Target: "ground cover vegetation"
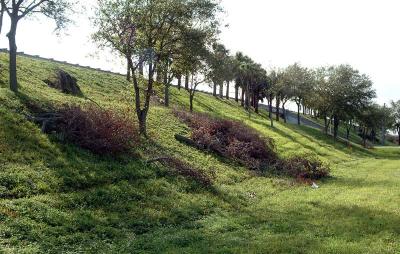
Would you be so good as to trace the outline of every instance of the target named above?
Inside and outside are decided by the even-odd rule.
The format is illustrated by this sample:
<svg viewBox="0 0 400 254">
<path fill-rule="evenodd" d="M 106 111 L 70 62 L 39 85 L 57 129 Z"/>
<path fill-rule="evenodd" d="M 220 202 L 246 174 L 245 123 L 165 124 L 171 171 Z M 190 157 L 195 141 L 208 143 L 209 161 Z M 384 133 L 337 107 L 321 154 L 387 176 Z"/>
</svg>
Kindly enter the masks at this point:
<svg viewBox="0 0 400 254">
<path fill-rule="evenodd" d="M 70 21 L 66 14 L 71 8 L 68 1 L 22 1 L 1 1 L 1 11 L 11 17 L 10 52 L 0 56 L 0 250 L 7 253 L 80 252 L 129 253 L 242 253 L 395 253 L 400 251 L 399 213 L 397 204 L 400 149 L 393 146 L 373 147 L 378 141 L 386 145 L 385 136 L 390 131 L 399 132 L 399 102 L 384 106 L 374 105 L 375 92 L 369 77 L 348 65 L 332 66 L 310 69 L 296 63 L 283 69 L 267 70 L 243 53 L 232 54 L 218 39 L 221 8 L 218 1 L 210 0 L 171 1 L 99 0 L 94 20 L 95 32 L 92 39 L 102 48 L 112 49 L 116 56 L 126 59 L 127 75 L 113 74 L 25 57 L 17 57 L 15 38 L 18 21 L 30 14 L 43 14 L 55 19 L 59 29 Z M 288 123 L 287 105 L 291 101 L 297 105 L 297 124 Z M 196 91 L 199 84 L 210 84 L 212 94 Z M 307 119 L 321 125 L 320 129 L 302 125 L 301 119 Z M 235 91 L 234 99 L 229 96 L 231 83 Z M 77 94 L 64 90 L 72 84 Z M 259 102 L 263 100 L 268 102 L 264 109 Z M 332 137 L 327 130 L 332 126 Z"/>
<path fill-rule="evenodd" d="M 214 117 L 238 121 L 258 131 L 261 137 L 274 139 L 277 154 L 283 158 L 293 158 L 297 155 L 311 154 L 331 166 L 331 177 L 317 182 L 319 189 L 313 189 L 308 185 L 288 176 L 275 174 L 255 175 L 246 167 L 210 152 L 205 152 L 177 141 L 174 134 L 190 137 L 192 129 L 175 116 L 174 111 L 153 100 L 149 116 L 149 139 L 142 138 L 134 149 L 134 156 L 124 155 L 117 157 L 97 155 L 70 142 L 63 142 L 54 134 L 46 134 L 41 131 L 41 126 L 29 121 L 25 115 L 34 115 L 36 108 L 60 108 L 66 103 L 83 107 L 96 101 L 102 108 L 125 114 L 127 109 L 135 120 L 135 112 L 131 110 L 133 85 L 124 77 L 19 56 L 20 90 L 18 95 L 9 91 L 7 72 L 8 61 L 6 54 L 0 54 L 1 76 L 0 105 L 0 183 L 2 191 L 0 205 L 0 237 L 2 252 L 22 253 L 95 251 L 129 253 L 181 252 L 210 253 L 258 252 L 287 253 L 299 251 L 314 253 L 322 252 L 349 253 L 389 253 L 398 251 L 397 211 L 396 200 L 399 150 L 392 148 L 377 148 L 367 150 L 356 144 L 350 147 L 342 139 L 335 142 L 320 130 L 276 121 L 272 128 L 266 111 L 251 115 L 233 100 L 221 99 L 199 92 L 194 99 L 194 112 L 205 113 Z M 65 70 L 77 79 L 84 96 L 74 96 L 49 87 L 44 81 L 58 69 Z M 184 89 L 171 88 L 171 104 L 184 109 L 189 109 L 189 92 Z M 156 82 L 154 96 L 162 98 L 164 94 L 164 85 Z M 162 157 L 169 157 L 180 162 L 150 161 Z"/>
</svg>

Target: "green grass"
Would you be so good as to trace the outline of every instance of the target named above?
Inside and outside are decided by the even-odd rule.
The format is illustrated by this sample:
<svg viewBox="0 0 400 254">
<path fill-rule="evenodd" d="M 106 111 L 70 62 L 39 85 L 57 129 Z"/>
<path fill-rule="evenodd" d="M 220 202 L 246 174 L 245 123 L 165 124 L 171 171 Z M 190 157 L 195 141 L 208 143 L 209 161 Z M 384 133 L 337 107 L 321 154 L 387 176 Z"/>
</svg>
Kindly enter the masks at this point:
<svg viewBox="0 0 400 254">
<path fill-rule="evenodd" d="M 34 102 L 47 108 L 66 103 L 87 104 L 86 98 L 64 95 L 42 83 L 57 68 L 65 69 L 77 78 L 84 95 L 105 107 L 121 110 L 132 108 L 133 88 L 120 76 L 25 58 L 18 58 L 21 93 L 15 96 L 7 89 L 7 55 L 0 55 L 0 252 L 9 253 L 193 253 L 400 253 L 400 211 L 398 205 L 400 194 L 400 148 L 366 150 L 357 145 L 349 146 L 326 137 L 320 131 L 301 126 L 277 123 L 273 129 L 263 114 L 249 116 L 235 102 L 213 98 L 199 92 L 195 98 L 195 110 L 243 122 L 256 129 L 263 135 L 274 138 L 280 155 L 286 158 L 295 154 L 314 153 L 332 166 L 332 178 L 317 183 L 320 189 L 313 189 L 289 179 L 272 176 L 258 177 L 242 167 L 211 154 L 197 151 L 174 140 L 174 133 L 187 134 L 190 130 L 174 117 L 171 110 L 153 103 L 149 118 L 149 130 L 151 139 L 136 149 L 137 157 L 106 158 L 93 155 L 70 144 L 60 143 L 55 137 L 42 134 L 39 127 L 25 120 L 24 113 L 29 113 L 25 104 Z M 166 154 L 181 158 L 210 175 L 214 174 L 214 189 L 208 190 L 187 179 L 171 174 L 169 170 L 159 165 L 145 163 L 145 159 Z M 173 88 L 171 98 L 173 106 L 188 108 L 188 94 Z M 157 86 L 157 93 L 162 98 L 162 87 Z"/>
</svg>

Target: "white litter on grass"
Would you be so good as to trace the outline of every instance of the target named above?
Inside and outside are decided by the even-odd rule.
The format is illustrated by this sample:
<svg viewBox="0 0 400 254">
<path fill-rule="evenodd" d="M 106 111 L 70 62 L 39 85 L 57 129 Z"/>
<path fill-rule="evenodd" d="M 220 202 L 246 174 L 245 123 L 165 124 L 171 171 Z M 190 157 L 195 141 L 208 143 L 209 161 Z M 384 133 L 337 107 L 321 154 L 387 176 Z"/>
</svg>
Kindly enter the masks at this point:
<svg viewBox="0 0 400 254">
<path fill-rule="evenodd" d="M 320 187 L 314 182 L 313 182 L 311 187 L 314 189 L 318 189 Z"/>
</svg>

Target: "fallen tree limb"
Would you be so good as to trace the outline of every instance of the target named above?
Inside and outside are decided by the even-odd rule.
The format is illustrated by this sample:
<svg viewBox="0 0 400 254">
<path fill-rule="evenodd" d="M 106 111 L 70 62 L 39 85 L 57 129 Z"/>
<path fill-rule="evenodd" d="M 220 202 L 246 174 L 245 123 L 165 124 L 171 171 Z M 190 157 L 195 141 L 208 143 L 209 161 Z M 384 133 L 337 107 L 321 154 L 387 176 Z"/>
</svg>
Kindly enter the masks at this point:
<svg viewBox="0 0 400 254">
<path fill-rule="evenodd" d="M 213 183 L 211 178 L 206 174 L 197 169 L 198 168 L 193 167 L 189 164 L 188 163 L 175 158 L 174 157 L 162 156 L 163 157 L 158 157 L 153 159 L 147 160 L 146 163 L 160 162 L 162 165 L 167 167 L 171 169 L 173 173 L 178 174 L 185 177 L 195 181 L 200 184 L 204 187 L 211 187 Z"/>
<path fill-rule="evenodd" d="M 156 157 L 158 158 L 151 159 L 146 161 L 146 163 L 150 164 L 151 163 L 162 161 L 171 160 L 171 157 Z"/>
<path fill-rule="evenodd" d="M 178 134 L 175 134 L 175 139 L 180 142 L 190 146 L 195 147 L 199 149 L 202 149 L 196 142 L 188 138 Z"/>
<path fill-rule="evenodd" d="M 48 133 L 52 131 L 52 130 L 59 120 L 63 119 L 62 118 L 61 114 L 57 113 L 49 112 L 51 113 L 45 113 L 39 114 L 36 116 L 25 114 L 25 118 L 29 121 L 30 121 L 41 126 L 41 131 L 44 133 Z"/>
<path fill-rule="evenodd" d="M 175 134 L 175 139 L 178 141 L 187 145 L 198 149 L 204 151 L 212 152 L 218 155 L 219 156 L 224 157 L 226 156 L 219 151 L 214 149 L 213 149 L 210 147 L 205 147 L 197 143 L 191 139 L 188 138 L 178 134 Z"/>
</svg>

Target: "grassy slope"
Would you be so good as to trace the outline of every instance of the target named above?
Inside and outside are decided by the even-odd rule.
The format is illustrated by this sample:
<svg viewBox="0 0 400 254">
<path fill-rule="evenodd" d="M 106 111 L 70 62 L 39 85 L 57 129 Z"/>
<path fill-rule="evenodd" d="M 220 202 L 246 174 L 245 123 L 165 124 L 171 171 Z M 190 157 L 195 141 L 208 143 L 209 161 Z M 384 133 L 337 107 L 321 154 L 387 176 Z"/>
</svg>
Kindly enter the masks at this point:
<svg viewBox="0 0 400 254">
<path fill-rule="evenodd" d="M 60 105 L 64 103 L 85 103 L 85 99 L 67 96 L 47 87 L 43 82 L 58 65 L 19 57 L 19 75 L 22 88 L 19 96 L 12 95 L 7 88 L 6 55 L 0 55 L 0 251 L 15 253 L 66 252 L 173 253 L 356 253 L 396 253 L 400 251 L 400 211 L 398 207 L 400 174 L 400 150 L 394 149 L 368 151 L 356 146 L 350 148 L 340 143 L 334 143 L 316 130 L 289 125 L 276 124 L 272 129 L 265 118 L 255 115 L 249 118 L 245 112 L 232 101 L 218 100 L 204 94 L 196 94 L 195 110 L 243 121 L 266 135 L 275 138 L 279 153 L 284 156 L 301 153 L 315 153 L 333 166 L 333 178 L 319 183 L 321 187 L 317 191 L 289 180 L 275 177 L 254 177 L 245 169 L 212 155 L 194 150 L 173 140 L 175 133 L 187 134 L 188 129 L 172 116 L 170 109 L 154 105 L 150 113 L 149 126 L 152 139 L 137 150 L 143 158 L 168 153 L 183 159 L 210 174 L 215 173 L 215 191 L 204 190 L 194 183 L 167 173 L 167 169 L 147 164 L 142 160 L 134 158 L 101 158 L 70 145 L 61 144 L 53 137 L 42 134 L 38 127 L 26 121 L 21 113 L 26 111 L 25 103 L 33 101 L 43 105 Z M 77 78 L 84 94 L 104 106 L 122 110 L 131 107 L 132 90 L 122 77 L 61 65 Z M 175 105 L 188 107 L 187 93 L 172 90 L 172 100 Z"/>
</svg>

